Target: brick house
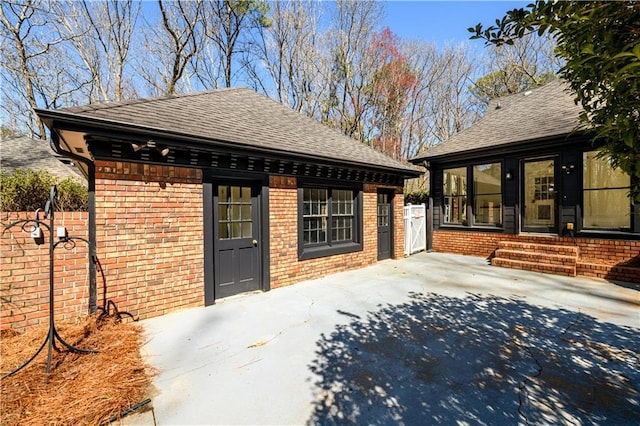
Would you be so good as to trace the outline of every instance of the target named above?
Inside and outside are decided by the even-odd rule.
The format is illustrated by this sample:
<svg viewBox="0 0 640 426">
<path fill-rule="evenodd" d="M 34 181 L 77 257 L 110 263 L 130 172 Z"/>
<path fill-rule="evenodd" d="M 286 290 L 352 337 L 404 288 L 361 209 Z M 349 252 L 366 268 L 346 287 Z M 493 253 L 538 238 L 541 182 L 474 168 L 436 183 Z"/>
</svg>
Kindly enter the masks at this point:
<svg viewBox="0 0 640 426">
<path fill-rule="evenodd" d="M 88 176 L 90 194 L 89 231 L 107 285 L 96 288 L 123 309 L 143 318 L 160 315 L 177 308 L 213 304 L 217 299 L 240 293 L 281 287 L 328 273 L 362 267 L 384 259 L 403 256 L 403 179 L 419 176 L 420 172 L 248 89 L 240 88 L 61 109 L 36 111 L 51 131 L 51 139 L 61 153 L 74 159 Z"/>
<path fill-rule="evenodd" d="M 489 257 L 495 265 L 570 275 L 584 275 L 626 281 L 640 282 L 640 204 L 631 200 L 628 193 L 631 182 L 630 176 L 611 167 L 608 161 L 598 158 L 593 143 L 593 134 L 583 128 L 577 130 L 581 108 L 575 104 L 564 83 L 557 81 L 535 89 L 494 100 L 490 103 L 484 117 L 473 125 L 412 159 L 413 163 L 426 166 L 430 172 L 430 192 L 433 203 L 433 250 Z"/>
</svg>

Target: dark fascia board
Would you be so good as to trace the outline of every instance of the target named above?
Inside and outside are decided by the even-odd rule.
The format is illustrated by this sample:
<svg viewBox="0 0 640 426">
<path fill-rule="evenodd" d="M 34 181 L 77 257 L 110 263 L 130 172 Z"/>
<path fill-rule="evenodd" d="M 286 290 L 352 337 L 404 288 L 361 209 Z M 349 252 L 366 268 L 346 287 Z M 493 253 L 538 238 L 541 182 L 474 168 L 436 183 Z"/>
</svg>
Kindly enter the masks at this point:
<svg viewBox="0 0 640 426">
<path fill-rule="evenodd" d="M 81 116 L 75 114 L 41 109 L 34 110 L 51 131 L 55 129 L 67 130 L 95 134 L 103 133 L 107 137 L 120 136 L 131 140 L 145 141 L 152 137 L 160 143 L 164 141 L 169 145 L 196 149 L 206 152 L 217 150 L 223 152 L 249 155 L 254 156 L 258 153 L 265 158 L 289 161 L 307 161 L 327 165 L 343 167 L 359 170 L 376 171 L 399 175 L 405 178 L 414 178 L 420 176 L 423 172 L 408 167 L 404 168 L 397 168 L 371 165 L 371 164 L 352 161 L 341 161 L 319 155 L 312 155 L 293 153 L 289 151 L 273 149 L 233 142 L 203 138 L 178 132 L 174 132 L 114 121 Z"/>
<path fill-rule="evenodd" d="M 490 157 L 511 155 L 529 151 L 545 150 L 551 148 L 583 143 L 591 143 L 593 139 L 594 135 L 587 132 L 580 131 L 572 133 L 563 134 L 537 139 L 533 139 L 505 144 L 492 147 L 488 147 L 445 154 L 428 157 L 428 156 L 415 157 L 409 160 L 412 164 L 422 165 L 425 161 L 436 163 L 464 161 L 481 157 Z"/>
</svg>

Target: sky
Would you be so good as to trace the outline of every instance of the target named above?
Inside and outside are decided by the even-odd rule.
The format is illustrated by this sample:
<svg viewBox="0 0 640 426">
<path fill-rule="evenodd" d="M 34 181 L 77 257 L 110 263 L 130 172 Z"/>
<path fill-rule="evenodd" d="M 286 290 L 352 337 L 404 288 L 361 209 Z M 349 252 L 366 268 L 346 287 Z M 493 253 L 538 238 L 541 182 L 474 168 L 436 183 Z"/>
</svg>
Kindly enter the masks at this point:
<svg viewBox="0 0 640 426">
<path fill-rule="evenodd" d="M 404 39 L 411 39 L 416 38 L 434 43 L 439 46 L 448 43 L 455 45 L 468 40 L 470 35 L 467 29 L 481 22 L 485 26 L 495 23 L 495 19 L 504 17 L 506 11 L 516 8 L 526 7 L 531 1 L 425 1 L 406 1 L 393 0 L 385 2 L 386 17 L 382 26 L 388 26 L 392 32 Z M 482 40 L 470 41 L 480 47 L 484 46 Z"/>
</svg>

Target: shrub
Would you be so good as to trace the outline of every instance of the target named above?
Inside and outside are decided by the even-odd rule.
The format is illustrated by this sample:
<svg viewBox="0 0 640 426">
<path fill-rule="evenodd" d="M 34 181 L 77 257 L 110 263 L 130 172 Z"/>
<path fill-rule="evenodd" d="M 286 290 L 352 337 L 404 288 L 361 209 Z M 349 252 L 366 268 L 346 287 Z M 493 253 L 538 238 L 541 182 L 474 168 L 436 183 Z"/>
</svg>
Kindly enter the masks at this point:
<svg viewBox="0 0 640 426">
<path fill-rule="evenodd" d="M 88 189 L 77 179 L 72 178 L 58 179 L 45 170 L 16 169 L 12 174 L 0 172 L 0 211 L 8 212 L 15 211 L 33 211 L 44 208 L 49 197 L 51 185 L 58 185 L 58 199 L 56 205 L 56 210 L 63 211 L 86 211 L 88 207 Z"/>
<path fill-rule="evenodd" d="M 412 192 L 405 193 L 405 204 L 428 204 L 429 197 L 429 193 L 426 189 Z"/>
</svg>

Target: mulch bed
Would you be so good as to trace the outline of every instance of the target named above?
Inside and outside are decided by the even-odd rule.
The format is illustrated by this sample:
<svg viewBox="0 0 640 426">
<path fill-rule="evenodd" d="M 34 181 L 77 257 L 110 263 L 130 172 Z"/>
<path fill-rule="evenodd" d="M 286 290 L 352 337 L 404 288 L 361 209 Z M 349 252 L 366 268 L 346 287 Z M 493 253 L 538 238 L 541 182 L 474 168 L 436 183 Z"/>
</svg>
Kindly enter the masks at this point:
<svg viewBox="0 0 640 426">
<path fill-rule="evenodd" d="M 63 350 L 53 353 L 50 374 L 45 373 L 47 347 L 27 366 L 11 377 L 4 377 L 30 358 L 42 344 L 48 332 L 48 325 L 30 327 L 25 333 L 17 335 L 5 329 L 0 336 L 0 373 L 1 377 L 0 420 L 1 425 L 45 424 L 68 425 L 97 425 L 104 424 L 133 406 L 150 397 L 152 390 L 151 379 L 155 372 L 145 364 L 140 354 L 142 339 L 142 328 L 134 323 L 123 323 L 112 318 L 98 319 L 94 315 L 82 319 L 56 322 L 56 328 L 60 336 L 68 343 L 83 349 L 97 350 L 95 354 L 79 354 Z"/>
</svg>

